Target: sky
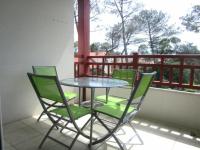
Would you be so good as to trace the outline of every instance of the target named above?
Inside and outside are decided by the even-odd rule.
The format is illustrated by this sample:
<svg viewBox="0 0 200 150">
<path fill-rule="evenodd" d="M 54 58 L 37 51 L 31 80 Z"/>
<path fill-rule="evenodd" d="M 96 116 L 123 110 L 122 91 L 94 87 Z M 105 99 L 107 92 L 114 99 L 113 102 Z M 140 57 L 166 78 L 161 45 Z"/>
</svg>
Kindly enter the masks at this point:
<svg viewBox="0 0 200 150">
<path fill-rule="evenodd" d="M 154 9 L 163 11 L 163 12 L 168 14 L 170 18 L 169 22 L 170 24 L 174 24 L 181 27 L 184 31 L 180 34 L 177 36 L 182 39 L 180 40 L 184 43 L 185 42 L 190 42 L 195 44 L 200 50 L 200 33 L 196 33 L 185 31 L 183 25 L 182 27 L 179 18 L 184 15 L 191 11 L 192 6 L 197 5 L 197 4 L 200 5 L 200 0 L 139 0 L 137 1 L 143 3 L 144 7 L 142 8 L 147 9 Z M 97 22 L 93 23 L 91 23 L 91 30 L 90 41 L 91 43 L 96 42 L 105 42 L 106 40 L 105 34 L 108 27 L 113 25 L 117 20 L 117 18 L 107 13 L 99 16 L 99 20 Z M 77 38 L 76 30 L 75 31 L 75 42 Z M 97 29 L 96 26 L 100 26 L 101 27 L 99 31 L 98 27 Z"/>
</svg>

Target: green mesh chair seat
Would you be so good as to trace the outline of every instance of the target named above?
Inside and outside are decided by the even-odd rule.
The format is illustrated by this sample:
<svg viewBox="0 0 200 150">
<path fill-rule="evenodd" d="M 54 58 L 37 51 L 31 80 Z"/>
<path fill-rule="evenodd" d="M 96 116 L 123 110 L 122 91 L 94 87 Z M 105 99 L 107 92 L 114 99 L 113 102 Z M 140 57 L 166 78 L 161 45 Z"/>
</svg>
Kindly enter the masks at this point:
<svg viewBox="0 0 200 150">
<path fill-rule="evenodd" d="M 127 105 L 119 104 L 108 104 L 110 103 L 106 104 L 102 106 L 95 108 L 95 111 L 109 116 L 114 118 L 119 119 L 121 118 L 125 110 L 126 106 Z M 133 107 L 129 107 L 127 114 L 128 113 L 129 113 L 137 109 Z"/>
<path fill-rule="evenodd" d="M 71 100 L 77 97 L 77 94 L 76 93 L 67 91 L 68 92 L 64 92 L 64 94 L 67 100 Z"/>
<path fill-rule="evenodd" d="M 76 123 L 76 120 L 88 114 L 90 114 L 90 109 L 76 106 L 77 105 L 69 105 L 65 95 L 59 82 L 57 76 L 49 76 L 39 75 L 28 73 L 28 76 L 36 93 L 40 103 L 44 111 L 52 123 L 52 125 L 41 142 L 39 146 L 40 149 L 46 140 L 48 138 L 67 147 L 67 148 L 71 149 L 77 139 L 79 135 L 81 135 L 89 139 L 90 137 L 87 135 L 82 131 L 90 121 L 91 119 L 90 117 L 83 126 L 80 129 Z M 60 132 L 64 129 L 68 129 L 70 131 L 74 132 L 76 135 L 70 145 L 67 145 L 55 137 L 51 136 L 50 134 L 53 130 L 56 126 L 58 130 L 61 129 Z M 68 124 L 70 123 L 72 124 L 74 128 L 69 127 Z M 52 107 L 52 103 L 53 101 L 54 105 Z M 51 106 L 51 108 L 48 107 Z"/>
<path fill-rule="evenodd" d="M 108 100 L 107 103 L 119 103 L 123 101 L 126 101 L 127 99 L 119 97 L 112 96 L 108 96 Z M 96 100 L 106 103 L 106 95 L 99 95 L 101 96 L 97 96 L 96 99 Z"/>
<path fill-rule="evenodd" d="M 114 71 L 113 69 L 112 78 L 114 79 L 118 79 L 127 81 L 129 83 L 128 87 L 132 88 L 132 87 L 134 84 L 136 77 L 136 70 L 130 69 L 115 69 Z M 95 99 L 98 101 L 100 101 L 106 103 L 119 103 L 128 99 L 125 98 L 121 98 L 116 96 L 108 96 L 107 100 L 106 98 L 106 95 L 99 95 L 101 96 L 97 96 Z"/>
<path fill-rule="evenodd" d="M 139 139 L 141 143 L 142 144 L 143 144 L 142 140 L 137 132 L 134 128 L 131 122 L 134 118 L 137 113 L 139 112 L 141 104 L 143 103 L 144 99 L 145 96 L 154 78 L 155 74 L 155 72 L 151 73 L 142 73 L 141 77 L 140 78 L 133 89 L 131 90 L 130 95 L 125 104 L 123 103 L 113 103 L 109 102 L 103 106 L 99 106 L 94 109 L 94 117 L 95 115 L 97 121 L 108 131 L 105 135 L 96 140 L 97 141 L 92 142 L 92 145 L 98 144 L 102 142 L 103 142 L 111 137 L 113 137 L 116 142 L 119 146 L 121 150 L 124 150 L 128 148 L 126 148 L 126 144 L 122 144 L 120 139 L 119 141 L 118 137 L 114 133 L 118 131 L 123 125 L 129 125 L 135 133 L 136 135 Z M 117 122 L 112 122 L 113 126 L 108 125 L 105 121 L 108 121 L 108 117 L 112 118 L 117 119 Z M 100 114 L 105 114 L 103 115 Z"/>
<path fill-rule="evenodd" d="M 72 116 L 75 120 L 80 118 L 88 114 L 90 114 L 90 109 L 84 107 L 80 107 L 75 105 L 70 105 L 69 107 L 71 111 L 72 115 Z M 66 109 L 67 108 L 56 108 L 58 109 L 54 109 L 49 112 L 51 112 L 61 116 L 69 118 L 69 114 Z"/>
</svg>

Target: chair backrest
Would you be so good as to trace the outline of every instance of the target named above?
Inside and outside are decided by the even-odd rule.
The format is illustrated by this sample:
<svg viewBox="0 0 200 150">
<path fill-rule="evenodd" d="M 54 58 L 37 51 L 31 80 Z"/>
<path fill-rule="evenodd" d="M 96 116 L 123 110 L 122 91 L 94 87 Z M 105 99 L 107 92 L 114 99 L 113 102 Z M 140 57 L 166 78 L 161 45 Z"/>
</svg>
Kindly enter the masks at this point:
<svg viewBox="0 0 200 150">
<path fill-rule="evenodd" d="M 57 71 L 55 66 L 32 66 L 33 70 L 33 73 L 39 75 L 46 75 L 53 76 L 57 76 Z"/>
<path fill-rule="evenodd" d="M 129 84 L 129 86 L 133 86 L 136 78 L 136 75 L 137 71 L 133 69 L 114 69 L 112 74 L 112 78 L 124 80 L 128 82 Z"/>
<path fill-rule="evenodd" d="M 55 76 L 49 76 L 39 75 L 28 73 L 28 76 L 35 90 L 37 95 L 42 102 L 43 98 L 45 98 L 49 100 L 63 103 L 64 98 L 63 98 L 59 89 L 59 85 L 57 84 L 58 80 L 57 82 L 57 77 Z"/>
<path fill-rule="evenodd" d="M 28 76 L 40 102 L 44 110 L 44 111 L 52 122 L 53 123 L 57 123 L 61 120 L 65 114 L 63 114 L 63 116 L 55 115 L 52 113 L 51 112 L 52 109 L 50 109 L 49 110 L 49 106 L 54 108 L 53 109 L 54 109 L 61 108 L 66 109 L 66 116 L 68 116 L 70 120 L 66 119 L 71 122 L 79 133 L 88 138 L 88 136 L 86 135 L 81 131 L 76 123 L 73 115 L 67 100 L 64 94 L 57 76 L 41 75 L 39 75 L 31 73 L 27 73 Z M 61 102 L 59 103 L 53 103 L 56 105 L 52 105 L 52 102 L 48 102 L 50 101 Z M 48 99 L 48 101 L 47 101 L 44 99 Z"/>
<path fill-rule="evenodd" d="M 148 90 L 153 80 L 156 73 L 157 72 L 154 72 L 150 73 L 142 73 L 140 78 L 138 82 L 137 81 L 136 85 L 133 89 L 128 100 L 128 102 L 125 109 L 123 116 L 122 114 L 122 119 L 127 118 L 129 118 L 135 115 L 139 110 L 141 105 Z M 133 111 L 128 111 L 131 105 L 132 106 L 135 108 L 131 110 Z"/>
<path fill-rule="evenodd" d="M 70 119 L 74 124 L 74 125 L 76 124 L 74 120 L 70 109 L 66 98 L 65 97 L 58 79 L 57 76 L 50 76 L 38 75 L 30 73 L 27 73 L 27 74 L 29 78 L 40 102 L 44 110 L 48 116 L 50 120 L 54 120 L 51 115 L 48 108 L 48 107 L 53 105 L 52 104 L 50 101 L 53 101 L 63 103 L 60 105 L 54 105 L 54 108 L 66 108 L 69 115 Z M 44 100 L 46 99 L 50 100 L 48 101 Z"/>
</svg>

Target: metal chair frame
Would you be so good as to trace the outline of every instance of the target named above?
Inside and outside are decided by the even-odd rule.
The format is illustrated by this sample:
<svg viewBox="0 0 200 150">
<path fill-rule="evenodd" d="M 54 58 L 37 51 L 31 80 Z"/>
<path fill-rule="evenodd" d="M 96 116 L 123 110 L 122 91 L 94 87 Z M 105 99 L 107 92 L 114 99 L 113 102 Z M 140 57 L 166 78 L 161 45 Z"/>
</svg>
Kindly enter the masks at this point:
<svg viewBox="0 0 200 150">
<path fill-rule="evenodd" d="M 80 135 L 84 136 L 86 138 L 90 139 L 90 137 L 84 133 L 83 134 L 83 130 L 90 121 L 91 119 L 90 117 L 84 125 L 83 125 L 81 129 L 78 126 L 75 121 L 73 117 L 66 98 L 59 82 L 57 76 L 50 76 L 36 75 L 31 73 L 27 73 L 28 76 L 30 81 L 31 81 L 33 87 L 39 100 L 42 107 L 50 120 L 53 124 L 48 131 L 42 140 L 39 146 L 39 150 L 40 149 L 46 140 L 48 138 L 70 149 L 72 148 L 78 137 Z M 32 77 L 34 76 L 54 80 L 55 82 L 61 97 L 63 100 L 63 104 L 59 105 L 60 104 L 52 106 L 55 108 L 66 108 L 68 115 L 69 113 L 69 117 L 70 118 L 66 119 L 61 116 L 58 116 L 51 113 L 48 108 L 50 104 L 45 101 L 41 96 L 38 89 L 35 84 L 33 79 Z M 49 135 L 53 129 L 55 127 L 61 127 L 61 129 L 67 129 L 76 133 L 77 133 L 70 145 L 66 145 L 66 144 L 61 142 L 54 138 Z M 67 126 L 68 123 L 72 123 L 75 128 L 75 130 L 68 127 Z M 64 126 L 59 122 L 61 121 L 65 121 L 66 123 Z"/>
<path fill-rule="evenodd" d="M 50 68 L 55 70 L 54 71 L 55 75 L 53 75 L 58 77 L 56 66 L 32 66 L 33 72 L 34 74 L 38 74 L 37 71 L 37 67 L 42 68 L 48 68 L 46 67 Z M 41 118 L 41 117 L 45 114 L 44 109 L 38 118 L 37 121 L 38 122 L 39 122 Z M 52 107 L 58 103 L 56 102 L 53 103 L 46 108 L 48 109 Z M 50 75 L 48 76 L 53 76 L 51 75 Z"/>
<path fill-rule="evenodd" d="M 122 143 L 117 137 L 114 133 L 119 130 L 122 126 L 128 123 L 129 125 L 133 130 L 136 134 L 142 144 L 143 144 L 143 142 L 141 138 L 131 123 L 131 122 L 140 109 L 140 107 L 149 88 L 153 80 L 156 73 L 157 72 L 152 72 L 154 73 L 142 73 L 141 77 L 137 83 L 136 84 L 135 88 L 132 89 L 132 90 L 124 111 L 120 119 L 116 118 L 118 121 L 115 126 L 115 127 L 111 129 L 99 118 L 99 114 L 103 114 L 112 117 L 110 118 L 115 118 L 112 116 L 108 114 L 105 114 L 96 110 L 93 111 L 96 118 L 108 132 L 106 135 L 99 139 L 93 142 L 92 141 L 92 145 L 94 145 L 102 142 L 106 140 L 111 137 L 113 137 L 119 146 L 121 150 L 127 150 L 126 146 L 121 144 Z M 143 94 L 140 98 L 139 102 L 135 103 L 131 102 L 134 100 L 134 96 L 136 93 L 138 88 L 141 83 L 142 79 L 145 75 L 150 75 L 151 77 L 150 81 L 148 84 L 147 88 L 146 88 L 144 93 Z M 136 110 L 130 113 L 127 113 L 129 108 L 132 105 L 137 105 Z"/>
<path fill-rule="evenodd" d="M 136 76 L 137 72 L 137 71 L 133 69 L 114 69 L 112 75 L 111 74 L 112 78 L 116 78 L 114 77 L 113 76 L 113 75 L 115 71 L 120 71 L 118 70 L 122 71 L 125 70 L 123 71 L 130 70 L 131 70 L 135 72 L 135 76 L 133 76 L 132 81 L 131 87 L 133 87 L 136 79 L 137 74 Z M 108 99 L 110 90 L 110 88 L 106 88 L 106 103 L 108 103 Z M 122 97 L 112 95 L 109 96 L 111 96 L 120 98 L 124 98 Z M 124 89 L 128 87 L 119 87 Z M 118 79 L 117 77 L 116 79 Z M 120 77 L 119 79 L 121 79 Z M 122 80 L 123 80 L 123 79 L 122 78 Z"/>
</svg>

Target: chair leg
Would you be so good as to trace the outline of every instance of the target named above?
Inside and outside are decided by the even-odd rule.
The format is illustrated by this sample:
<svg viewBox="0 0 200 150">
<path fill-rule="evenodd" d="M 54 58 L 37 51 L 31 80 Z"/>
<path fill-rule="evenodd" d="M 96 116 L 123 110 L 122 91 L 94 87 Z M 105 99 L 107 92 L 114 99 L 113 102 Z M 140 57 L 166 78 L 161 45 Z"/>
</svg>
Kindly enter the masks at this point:
<svg viewBox="0 0 200 150">
<path fill-rule="evenodd" d="M 90 142 L 88 146 L 89 146 L 90 149 L 92 147 L 92 143 L 93 137 L 92 136 L 93 128 L 93 124 L 95 120 L 94 116 L 92 116 L 91 119 L 90 132 Z"/>
<path fill-rule="evenodd" d="M 129 125 L 135 133 L 139 140 L 140 140 L 142 146 L 144 144 L 142 139 L 134 127 L 131 122 L 128 122 Z"/>
<path fill-rule="evenodd" d="M 96 117 L 97 119 L 103 126 L 108 132 L 108 134 L 101 139 L 96 141 L 91 144 L 94 145 L 98 143 L 102 142 L 109 138 L 111 135 L 113 137 L 119 146 L 121 150 L 126 150 L 126 147 L 122 146 L 122 144 L 121 144 L 119 139 L 114 135 L 114 133 L 116 130 L 111 131 L 105 124 L 104 122 L 100 120 L 100 117 L 99 119 L 97 115 Z M 116 127 L 115 129 L 117 129 Z"/>
<path fill-rule="evenodd" d="M 66 126 L 70 123 L 68 121 L 60 131 L 61 134 L 62 132 L 63 131 L 65 127 L 68 127 Z"/>
<path fill-rule="evenodd" d="M 44 110 L 40 115 L 37 120 L 37 122 L 39 122 L 41 118 L 44 114 Z"/>
<path fill-rule="evenodd" d="M 43 114 L 44 116 L 45 112 L 44 110 L 40 115 L 37 120 L 38 123 L 40 119 L 41 119 L 41 118 Z M 58 102 L 55 102 L 53 103 L 49 106 L 45 109 L 48 109 L 57 103 Z M 57 127 L 57 129 L 58 129 L 58 128 Z"/>
<path fill-rule="evenodd" d="M 73 140 L 69 147 L 69 150 L 71 150 L 71 149 L 76 141 L 78 137 L 80 134 L 81 133 L 77 133 L 77 134 Z"/>
<path fill-rule="evenodd" d="M 119 140 L 114 134 L 115 133 L 111 133 L 113 132 L 102 122 L 101 123 L 107 130 L 110 134 L 115 140 L 119 146 L 121 150 L 126 150 L 126 148 L 124 148 L 121 144 Z"/>
<path fill-rule="evenodd" d="M 54 123 L 46 134 L 42 141 L 41 142 L 39 146 L 39 148 L 40 150 L 42 146 L 49 135 L 51 131 L 52 131 L 55 126 L 55 125 Z"/>
<path fill-rule="evenodd" d="M 73 140 L 69 147 L 69 150 L 71 150 L 71 149 L 76 141 L 78 137 L 80 134 L 80 133 L 79 131 Z M 90 121 L 92 119 L 89 119 L 80 130 L 82 131 L 87 125 Z M 69 123 L 69 122 L 68 121 L 68 123 Z"/>
</svg>

